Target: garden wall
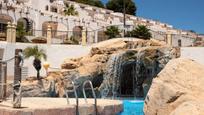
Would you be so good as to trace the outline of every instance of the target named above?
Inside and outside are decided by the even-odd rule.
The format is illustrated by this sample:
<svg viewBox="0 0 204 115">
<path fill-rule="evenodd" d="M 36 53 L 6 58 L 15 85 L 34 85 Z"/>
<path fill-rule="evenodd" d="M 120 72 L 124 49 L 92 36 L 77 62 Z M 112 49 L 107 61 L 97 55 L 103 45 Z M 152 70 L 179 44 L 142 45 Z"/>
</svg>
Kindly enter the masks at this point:
<svg viewBox="0 0 204 115">
<path fill-rule="evenodd" d="M 14 57 L 15 51 L 15 49 L 23 49 L 29 46 L 33 46 L 38 45 L 39 47 L 44 49 L 47 55 L 47 61 L 50 63 L 51 67 L 58 68 L 60 68 L 60 66 L 63 62 L 64 59 L 69 58 L 74 58 L 84 56 L 88 54 L 91 48 L 90 46 L 72 45 L 53 45 L 39 44 L 17 43 L 13 44 L 4 42 L 0 42 L 0 48 L 4 49 L 3 61 L 8 59 Z M 33 66 L 32 65 L 33 58 L 31 58 L 25 60 L 24 65 L 26 67 L 28 67 L 28 72 L 29 76 L 33 76 L 36 75 L 36 72 Z M 8 76 L 13 76 L 14 74 L 14 60 L 12 60 L 12 61 L 8 63 L 8 68 L 7 73 L 8 71 Z M 45 71 L 43 67 L 42 67 L 41 71 L 41 75 L 45 75 L 46 72 Z M 42 65 L 44 61 L 43 59 L 42 63 Z"/>
</svg>

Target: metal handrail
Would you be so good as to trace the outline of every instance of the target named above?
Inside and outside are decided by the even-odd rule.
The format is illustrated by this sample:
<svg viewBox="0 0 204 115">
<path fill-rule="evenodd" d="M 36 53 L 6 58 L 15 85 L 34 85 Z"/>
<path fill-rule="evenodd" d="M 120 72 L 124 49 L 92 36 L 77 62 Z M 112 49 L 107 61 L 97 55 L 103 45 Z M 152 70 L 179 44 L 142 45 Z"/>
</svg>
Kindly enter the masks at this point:
<svg viewBox="0 0 204 115">
<path fill-rule="evenodd" d="M 79 115 L 79 110 L 78 107 L 79 109 L 79 104 L 78 97 L 75 85 L 74 81 L 70 79 L 67 80 L 70 80 L 73 87 L 74 92 L 76 100 L 76 115 Z M 67 104 L 70 104 L 68 93 L 68 90 L 64 88 L 67 101 Z"/>
<path fill-rule="evenodd" d="M 15 56 L 11 58 L 6 60 L 0 60 L 0 63 L 3 63 L 8 62 L 16 58 L 15 57 Z"/>
<path fill-rule="evenodd" d="M 12 85 L 14 83 L 0 83 L 1 86 L 8 85 Z"/>
<path fill-rule="evenodd" d="M 97 101 L 95 92 L 93 86 L 92 82 L 89 80 L 88 80 L 84 82 L 83 85 L 83 93 L 86 105 L 88 103 L 87 100 L 87 98 L 85 90 L 85 86 L 88 82 L 91 88 L 94 99 L 95 115 L 96 114 L 97 115 L 98 111 L 97 113 Z"/>
</svg>

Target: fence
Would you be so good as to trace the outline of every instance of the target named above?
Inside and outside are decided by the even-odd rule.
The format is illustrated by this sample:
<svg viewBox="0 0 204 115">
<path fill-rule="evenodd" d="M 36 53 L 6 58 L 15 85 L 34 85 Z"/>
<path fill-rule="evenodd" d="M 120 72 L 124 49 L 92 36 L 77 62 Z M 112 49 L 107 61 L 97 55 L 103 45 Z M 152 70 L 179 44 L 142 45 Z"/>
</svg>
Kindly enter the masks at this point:
<svg viewBox="0 0 204 115">
<path fill-rule="evenodd" d="M 82 44 L 83 45 L 90 44 L 107 40 L 110 38 L 116 38 L 124 36 L 126 37 L 130 37 L 134 38 L 135 36 L 132 35 L 131 30 L 135 29 L 134 28 L 134 26 L 130 26 L 125 29 L 125 35 L 123 34 L 124 30 L 119 24 L 118 26 L 116 25 L 118 27 L 118 31 L 116 36 L 114 32 L 112 32 L 112 35 L 106 35 L 105 32 L 106 31 L 108 27 L 112 27 L 110 26 L 91 31 L 83 30 L 83 28 L 79 28 L 74 31 L 66 31 L 52 30 L 49 26 L 47 29 L 41 30 L 30 30 L 26 32 L 19 31 L 17 28 L 16 37 L 18 38 L 14 38 L 12 37 L 16 35 L 12 35 L 16 33 L 12 33 L 8 34 L 9 30 L 7 33 L 9 37 L 10 35 L 12 38 L 7 39 L 8 42 L 12 42 L 16 41 L 13 39 L 16 39 L 17 42 L 27 42 L 38 43 L 57 44 L 69 44 L 78 45 Z M 151 38 L 167 42 L 171 45 L 176 46 L 193 46 L 191 45 L 195 42 L 196 38 L 191 37 L 188 35 L 185 36 L 183 35 L 178 34 L 174 35 L 168 34 L 168 35 L 172 36 L 171 40 L 168 38 L 170 38 L 169 36 L 168 37 L 166 32 L 156 31 L 150 30 L 151 36 L 152 34 Z M 5 36 L 5 32 L 1 32 L 4 33 L 2 36 Z M 15 29 L 11 26 L 12 28 L 10 29 Z"/>
<path fill-rule="evenodd" d="M 47 32 L 46 31 L 36 30 L 31 30 L 27 31 L 23 29 L 21 30 L 16 29 L 16 42 L 36 42 L 31 40 L 38 39 L 45 39 L 46 41 L 46 36 Z"/>
<path fill-rule="evenodd" d="M 82 35 L 83 31 L 63 31 L 56 30 L 52 30 L 50 31 L 51 37 L 51 44 L 68 44 L 77 45 L 81 44 L 82 40 Z M 25 32 L 23 36 L 18 35 L 18 31 L 17 34 L 16 39 L 21 39 L 21 40 L 17 40 L 17 42 L 22 42 L 27 41 L 27 42 L 38 43 L 46 43 L 47 41 L 47 36 L 49 31 L 41 30 L 32 30 L 28 32 Z M 85 32 L 86 40 L 87 44 L 90 44 L 95 43 L 95 31 L 84 31 Z M 24 41 L 22 39 L 22 37 L 24 38 Z"/>
<path fill-rule="evenodd" d="M 135 36 L 131 34 L 131 31 L 136 27 L 132 26 L 128 26 L 126 29 L 125 27 L 125 35 L 123 35 L 124 33 L 123 34 L 124 30 L 122 26 L 121 28 L 121 25 L 116 25 L 116 28 L 117 26 L 119 30 L 119 34 L 113 37 L 123 37 L 121 36 L 127 37 L 134 38 Z M 167 39 L 167 34 L 166 32 L 156 31 L 150 30 L 151 36 L 152 39 L 156 39 L 158 40 L 165 41 L 166 43 Z M 104 28 L 102 28 L 97 30 L 97 36 L 98 42 L 107 40 L 108 38 L 109 40 L 109 36 L 106 35 L 105 32 L 106 31 L 108 27 Z"/>
</svg>

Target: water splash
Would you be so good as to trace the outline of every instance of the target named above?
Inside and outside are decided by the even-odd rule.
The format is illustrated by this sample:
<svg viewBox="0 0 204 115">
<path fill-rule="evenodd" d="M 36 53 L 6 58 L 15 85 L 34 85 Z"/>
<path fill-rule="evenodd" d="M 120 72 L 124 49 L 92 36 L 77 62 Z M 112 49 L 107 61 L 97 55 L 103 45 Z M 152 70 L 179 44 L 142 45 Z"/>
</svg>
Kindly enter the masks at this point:
<svg viewBox="0 0 204 115">
<path fill-rule="evenodd" d="M 117 91 L 119 87 L 120 83 L 119 85 L 119 80 L 122 72 L 121 65 L 122 65 L 123 53 L 118 53 L 120 54 L 113 54 L 110 58 L 107 64 L 106 71 L 104 75 L 104 81 L 102 85 L 103 90 L 102 90 L 101 94 L 103 98 L 112 96 L 112 98 L 115 98 L 117 95 L 118 91 Z"/>
<path fill-rule="evenodd" d="M 116 54 L 111 55 L 107 64 L 106 69 L 104 75 L 104 79 L 102 84 L 100 87 L 101 94 L 102 98 L 113 98 L 120 96 L 126 96 L 143 97 L 146 95 L 144 90 L 143 88 L 143 84 L 146 79 L 150 79 L 150 83 L 153 76 L 155 76 L 155 69 L 159 68 L 156 65 L 154 58 L 151 63 L 146 62 L 147 55 L 145 51 L 142 49 L 137 51 L 132 50 Z M 132 82 L 134 84 L 129 84 Z"/>
<path fill-rule="evenodd" d="M 123 67 L 126 62 L 124 59 L 127 56 L 125 52 L 122 53 L 114 54 L 110 57 L 110 58 L 107 64 L 106 69 L 104 76 L 104 80 L 102 86 L 100 87 L 104 88 L 101 90 L 101 94 L 103 98 L 112 97 L 113 99 L 118 96 L 119 96 L 119 89 L 121 84 L 120 83 L 121 78 L 123 75 Z M 131 72 L 132 72 L 133 78 L 134 76 L 133 81 L 135 84 L 134 88 L 133 89 L 133 94 L 136 95 L 136 93 L 140 91 L 141 87 L 137 87 L 140 86 L 141 86 L 141 79 L 145 73 L 145 69 L 142 60 L 144 53 L 145 52 L 140 51 L 135 55 L 137 55 L 134 62 L 132 63 L 135 63 L 129 66 L 133 66 L 131 70 L 127 70 Z M 127 77 L 131 77 L 129 76 L 124 76 Z"/>
</svg>

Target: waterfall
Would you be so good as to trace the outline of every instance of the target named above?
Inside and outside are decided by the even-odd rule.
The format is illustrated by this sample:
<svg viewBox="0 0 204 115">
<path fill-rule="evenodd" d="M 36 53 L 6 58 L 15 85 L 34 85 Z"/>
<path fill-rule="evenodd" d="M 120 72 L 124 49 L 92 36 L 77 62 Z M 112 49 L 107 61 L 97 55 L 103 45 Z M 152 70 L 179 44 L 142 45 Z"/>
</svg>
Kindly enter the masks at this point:
<svg viewBox="0 0 204 115">
<path fill-rule="evenodd" d="M 144 81 L 148 78 L 151 79 L 152 73 L 154 68 L 151 63 L 148 65 L 146 65 L 145 60 L 146 53 L 142 49 L 137 52 L 129 50 L 130 51 L 121 52 L 123 53 L 112 54 L 108 61 L 107 66 L 106 64 L 106 69 L 103 76 L 103 82 L 100 87 L 99 89 L 103 98 L 110 97 L 114 98 L 120 96 L 126 96 L 143 97 L 144 95 L 143 85 Z"/>
<path fill-rule="evenodd" d="M 145 68 L 142 60 L 144 53 L 145 52 L 139 51 L 138 52 L 135 60 L 129 61 L 129 62 L 134 63 L 129 65 L 133 69 L 129 70 L 123 71 L 125 68 L 124 69 L 124 64 L 128 64 L 128 61 L 127 59 L 125 62 L 124 58 L 127 56 L 125 52 L 120 53 L 111 55 L 107 64 L 105 73 L 103 78 L 104 78 L 103 82 L 101 86 L 101 95 L 104 99 L 106 97 L 110 97 L 114 98 L 118 96 L 119 96 L 119 89 L 121 84 L 120 83 L 124 81 L 120 81 L 122 77 L 125 77 L 125 79 L 129 77 L 133 76 L 132 82 L 134 82 L 133 85 L 133 95 L 135 96 L 141 92 L 141 88 L 143 87 L 140 87 L 143 82 L 142 80 L 145 74 Z M 130 76 L 126 75 L 127 72 L 131 72 Z M 126 90 L 128 90 L 127 88 Z"/>
<path fill-rule="evenodd" d="M 139 50 L 137 54 L 135 68 L 133 72 L 134 78 L 135 76 L 135 82 L 134 93 L 135 97 L 136 95 L 137 97 L 142 89 L 142 87 L 141 87 L 143 83 L 143 80 L 142 80 L 144 77 L 146 73 L 145 67 L 142 59 L 143 57 L 141 56 L 144 56 L 144 52 L 141 51 L 143 50 Z"/>
<path fill-rule="evenodd" d="M 110 58 L 107 64 L 105 73 L 104 74 L 104 79 L 103 83 L 101 87 L 102 87 L 102 91 L 101 93 L 102 97 L 108 97 L 112 96 L 112 98 L 116 97 L 117 95 L 117 91 L 120 84 L 119 85 L 119 81 L 122 71 L 121 67 L 122 63 L 123 53 L 118 53 L 120 54 L 113 54 Z"/>
</svg>

